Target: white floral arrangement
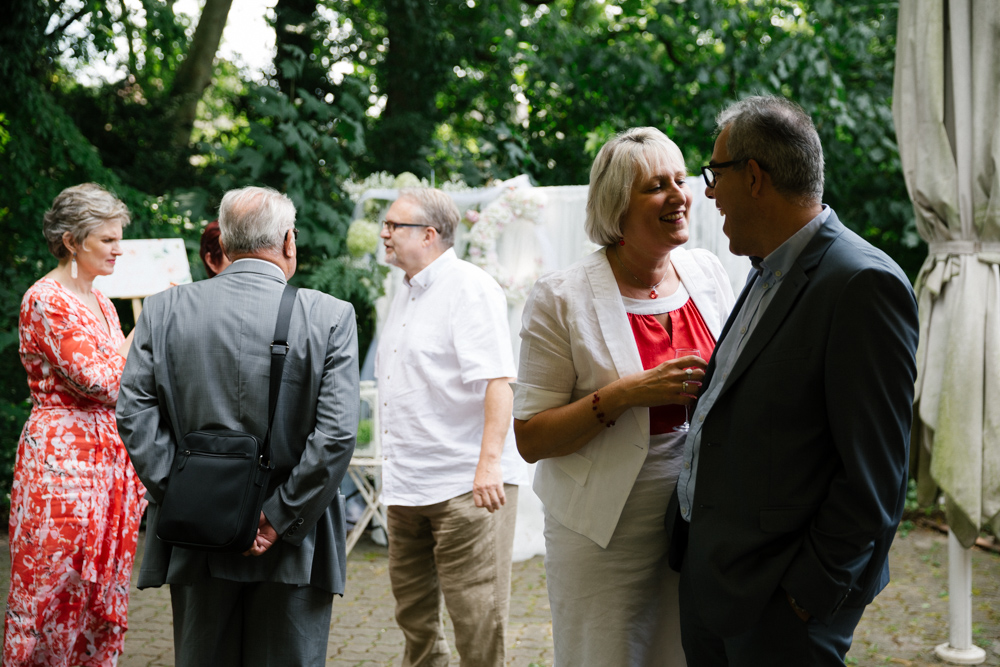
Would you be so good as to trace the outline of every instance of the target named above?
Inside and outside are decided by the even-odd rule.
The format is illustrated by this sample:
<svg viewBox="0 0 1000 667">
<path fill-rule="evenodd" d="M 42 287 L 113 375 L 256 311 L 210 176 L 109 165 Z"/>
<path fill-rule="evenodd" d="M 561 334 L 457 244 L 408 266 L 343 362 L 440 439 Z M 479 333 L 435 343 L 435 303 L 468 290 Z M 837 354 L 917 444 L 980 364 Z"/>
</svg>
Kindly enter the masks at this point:
<svg viewBox="0 0 1000 667">
<path fill-rule="evenodd" d="M 515 277 L 500 263 L 497 251 L 498 240 L 505 227 L 513 222 L 518 221 L 536 225 L 540 224 L 546 197 L 532 188 L 510 189 L 491 203 L 480 213 L 470 209 L 465 215 L 466 222 L 472 226 L 466 236 L 468 242 L 467 255 L 470 262 L 482 268 L 502 286 L 509 302 L 519 303 L 524 301 L 541 271 L 541 260 L 537 259 L 534 271 Z"/>
<path fill-rule="evenodd" d="M 366 191 L 376 189 L 388 190 L 409 188 L 432 187 L 431 183 L 428 179 L 419 177 L 409 172 L 404 172 L 398 175 L 394 175 L 388 172 L 376 172 L 359 181 L 347 180 L 343 182 L 342 187 L 352 201 L 357 202 Z M 473 189 L 464 182 L 458 174 L 450 174 L 449 180 L 439 183 L 435 183 L 434 186 L 444 191 L 463 191 Z"/>
<path fill-rule="evenodd" d="M 346 238 L 347 249 L 352 257 L 358 258 L 368 254 L 374 255 L 378 247 L 380 231 L 379 225 L 366 219 L 359 219 L 353 221 L 349 227 Z"/>
<path fill-rule="evenodd" d="M 498 239 L 506 226 L 517 220 L 534 225 L 540 224 L 546 197 L 532 188 L 509 189 L 480 213 L 473 209 L 466 210 L 463 221 L 470 229 L 466 236 L 468 242 L 467 255 L 469 261 L 482 268 L 501 285 L 509 302 L 519 303 L 524 301 L 541 271 L 541 259 L 536 259 L 535 270 L 516 278 L 499 261 L 497 250 Z M 363 218 L 352 222 L 347 233 L 347 248 L 353 257 L 360 258 L 377 250 L 380 228 L 378 221 L 387 202 L 370 198 L 365 202 Z M 359 181 L 348 180 L 343 183 L 343 189 L 355 203 L 359 201 L 365 192 L 371 190 L 397 190 L 407 188 L 432 187 L 430 182 L 409 172 L 394 175 L 387 172 L 376 172 Z M 458 192 L 473 189 L 453 173 L 446 182 L 436 183 L 435 187 L 448 192 Z"/>
<path fill-rule="evenodd" d="M 348 179 L 342 183 L 342 188 L 356 204 L 367 190 L 398 190 L 410 188 L 433 187 L 427 178 L 420 178 L 410 172 L 405 172 L 395 175 L 385 171 L 374 173 L 359 181 Z M 364 202 L 363 213 L 366 219 L 376 221 L 380 219 L 386 207 L 386 201 L 377 199 L 369 199 Z M 473 189 L 462 180 L 458 174 L 450 174 L 449 180 L 433 185 L 439 189 L 450 192 L 463 191 Z"/>
</svg>

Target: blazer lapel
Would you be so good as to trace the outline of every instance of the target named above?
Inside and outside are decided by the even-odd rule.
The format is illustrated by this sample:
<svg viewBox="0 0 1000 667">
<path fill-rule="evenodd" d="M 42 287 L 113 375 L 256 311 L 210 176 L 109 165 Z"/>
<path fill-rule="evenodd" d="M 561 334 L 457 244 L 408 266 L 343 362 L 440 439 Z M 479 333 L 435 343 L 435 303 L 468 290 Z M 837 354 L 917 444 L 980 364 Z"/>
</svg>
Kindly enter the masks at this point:
<svg viewBox="0 0 1000 667">
<path fill-rule="evenodd" d="M 769 342 L 785 319 L 809 281 L 809 276 L 818 264 L 834 240 L 842 234 L 845 228 L 832 210 L 829 217 L 793 264 L 754 330 L 737 360 L 722 390 L 723 394 L 741 376 Z M 727 325 L 727 331 L 738 313 L 749 289 L 745 290 Z"/>
<path fill-rule="evenodd" d="M 606 249 L 593 253 L 585 265 L 585 269 L 594 297 L 594 305 L 603 338 L 608 348 L 618 376 L 622 377 L 643 371 L 642 363 L 621 295 L 606 256 Z M 629 411 L 635 416 L 643 436 L 641 442 L 648 443 L 649 428 L 648 411 L 634 409 Z M 646 418 L 640 418 L 640 411 Z"/>
<path fill-rule="evenodd" d="M 620 377 L 633 374 L 643 370 L 642 364 L 619 290 L 604 251 L 600 251 L 594 254 L 586 266 L 586 271 L 594 296 L 594 303 L 603 336 L 608 346 L 614 365 Z"/>
</svg>

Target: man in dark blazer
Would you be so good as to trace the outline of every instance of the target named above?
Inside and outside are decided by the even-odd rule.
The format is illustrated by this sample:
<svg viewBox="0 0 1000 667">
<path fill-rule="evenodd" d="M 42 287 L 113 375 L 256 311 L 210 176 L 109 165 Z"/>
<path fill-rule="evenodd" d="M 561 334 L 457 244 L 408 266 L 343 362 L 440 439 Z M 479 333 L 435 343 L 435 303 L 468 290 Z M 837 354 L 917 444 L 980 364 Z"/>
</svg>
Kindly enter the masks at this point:
<svg viewBox="0 0 1000 667">
<path fill-rule="evenodd" d="M 298 290 L 287 335 L 289 344 L 271 438 L 273 470 L 255 544 L 246 554 L 220 554 L 169 547 L 156 537 L 157 518 L 178 440 L 186 433 L 203 428 L 229 428 L 264 437 L 267 427 L 271 346 L 281 294 L 296 268 L 295 207 L 287 197 L 271 189 L 251 187 L 226 193 L 220 208 L 221 243 L 234 263 L 212 279 L 173 288 L 148 298 L 137 322 L 132 350 L 124 371 L 117 408 L 118 428 L 150 499 L 144 555 L 137 587 L 171 585 L 176 662 L 179 666 L 325 665 L 333 595 L 343 593 L 346 573 L 344 502 L 337 492 L 354 450 L 360 402 L 355 316 L 351 305 L 314 290 Z"/>
<path fill-rule="evenodd" d="M 685 446 L 682 473 L 667 513 L 671 566 L 681 571 L 680 598 L 683 643 L 689 666 L 841 665 L 865 606 L 889 582 L 887 555 L 904 505 L 918 325 L 916 301 L 906 276 L 891 259 L 845 227 L 823 203 L 823 153 L 814 125 L 800 107 L 780 97 L 753 97 L 737 102 L 718 116 L 719 133 L 706 174 L 708 196 L 716 200 L 733 253 L 750 257 L 755 267 L 724 329 L 710 363 Z"/>
</svg>

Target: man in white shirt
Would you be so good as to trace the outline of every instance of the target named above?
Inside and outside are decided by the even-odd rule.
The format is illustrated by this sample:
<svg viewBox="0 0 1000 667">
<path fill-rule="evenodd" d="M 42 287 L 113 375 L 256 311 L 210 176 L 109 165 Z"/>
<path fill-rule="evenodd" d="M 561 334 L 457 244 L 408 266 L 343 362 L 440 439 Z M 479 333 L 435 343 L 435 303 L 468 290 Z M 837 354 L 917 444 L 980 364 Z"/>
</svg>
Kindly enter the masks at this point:
<svg viewBox="0 0 1000 667">
<path fill-rule="evenodd" d="M 382 501 L 388 506 L 390 578 L 396 602 L 396 619 L 406 638 L 403 666 L 447 666 L 450 652 L 441 623 L 441 597 L 450 612 L 462 665 L 504 666 L 517 488 L 525 472 L 511 431 L 512 393 L 509 383 L 515 374 L 505 300 L 501 287 L 483 270 L 457 258 L 452 246 L 460 214 L 450 197 L 437 189 L 404 190 L 387 213 L 382 232 L 387 262 L 404 270 L 405 276 L 381 333 L 374 369 L 379 385 L 381 436 L 384 457 Z"/>
</svg>

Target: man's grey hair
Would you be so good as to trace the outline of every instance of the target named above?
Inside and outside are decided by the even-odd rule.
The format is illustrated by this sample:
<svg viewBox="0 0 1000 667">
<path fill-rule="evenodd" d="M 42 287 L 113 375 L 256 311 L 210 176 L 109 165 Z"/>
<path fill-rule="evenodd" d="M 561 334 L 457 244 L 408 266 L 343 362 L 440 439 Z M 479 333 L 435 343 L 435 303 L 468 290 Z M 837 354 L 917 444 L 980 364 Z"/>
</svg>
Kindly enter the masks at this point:
<svg viewBox="0 0 1000 667">
<path fill-rule="evenodd" d="M 288 231 L 294 228 L 296 212 L 293 202 L 285 195 L 271 188 L 251 186 L 230 191 L 225 194 L 220 205 L 219 215 L 220 241 L 228 255 L 253 254 L 267 250 L 281 250 Z"/>
<path fill-rule="evenodd" d="M 592 242 L 604 246 L 617 243 L 622 237 L 622 223 L 629 206 L 632 188 L 636 181 L 650 177 L 658 170 L 665 168 L 684 168 L 684 161 L 682 153 L 676 144 L 658 129 L 651 127 L 639 127 L 626 130 L 604 144 L 592 165 L 586 212 L 585 231 Z"/>
<path fill-rule="evenodd" d="M 411 188 L 401 190 L 397 200 L 404 201 L 414 204 L 413 223 L 432 227 L 437 230 L 441 244 L 447 249 L 454 245 L 455 230 L 460 220 L 460 212 L 451 197 L 439 189 L 431 188 Z"/>
<path fill-rule="evenodd" d="M 43 233 L 50 251 L 57 259 L 62 260 L 69 256 L 70 252 L 63 242 L 64 234 L 68 232 L 78 246 L 83 246 L 88 236 L 98 228 L 109 222 L 120 221 L 123 228 L 130 223 L 130 215 L 126 206 L 114 195 L 95 183 L 86 183 L 64 189 L 55 198 L 50 209 L 43 216 Z"/>
<path fill-rule="evenodd" d="M 743 99 L 724 109 L 717 117 L 717 128 L 720 133 L 728 126 L 729 130 L 726 145 L 730 160 L 754 159 L 770 176 L 776 190 L 797 204 L 804 205 L 821 202 L 824 188 L 824 158 L 820 139 L 811 118 L 798 104 L 780 96 L 755 96 Z M 742 169 L 745 163 L 734 165 L 735 170 Z"/>
</svg>

